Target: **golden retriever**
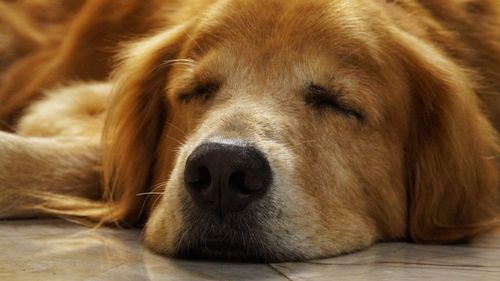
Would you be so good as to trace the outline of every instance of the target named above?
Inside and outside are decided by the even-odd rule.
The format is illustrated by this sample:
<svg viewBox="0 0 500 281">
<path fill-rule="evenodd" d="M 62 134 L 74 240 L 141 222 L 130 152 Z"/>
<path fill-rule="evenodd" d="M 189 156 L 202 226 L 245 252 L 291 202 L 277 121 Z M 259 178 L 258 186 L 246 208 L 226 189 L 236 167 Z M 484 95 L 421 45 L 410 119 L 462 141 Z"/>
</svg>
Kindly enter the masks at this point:
<svg viewBox="0 0 500 281">
<path fill-rule="evenodd" d="M 362 249 L 377 241 L 408 240 L 423 243 L 447 243 L 465 241 L 499 225 L 500 193 L 499 179 L 500 77 L 500 3 L 496 0 L 206 0 L 175 1 L 107 0 L 67 1 L 16 0 L 0 2 L 0 116 L 5 132 L 0 133 L 0 213 L 3 218 L 58 216 L 83 223 L 130 226 L 145 225 L 144 241 L 151 250 L 168 256 L 263 261 L 291 261 L 331 256 Z"/>
</svg>

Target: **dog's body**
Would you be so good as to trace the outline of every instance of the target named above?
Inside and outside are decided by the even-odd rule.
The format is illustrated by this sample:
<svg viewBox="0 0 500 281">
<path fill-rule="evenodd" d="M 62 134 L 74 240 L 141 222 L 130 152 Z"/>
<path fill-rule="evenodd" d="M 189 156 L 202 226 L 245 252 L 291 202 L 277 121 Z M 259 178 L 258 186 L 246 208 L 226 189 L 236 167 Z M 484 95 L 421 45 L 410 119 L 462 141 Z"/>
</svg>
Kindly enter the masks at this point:
<svg viewBox="0 0 500 281">
<path fill-rule="evenodd" d="M 497 0 L 397 1 L 368 0 L 260 1 L 118 1 L 112 0 L 60 1 L 19 1 L 0 3 L 0 19 L 6 28 L 0 29 L 0 117 L 15 134 L 0 132 L 0 216 L 7 218 L 58 215 L 84 220 L 132 224 L 146 220 L 145 242 L 154 250 L 169 255 L 275 260 L 293 260 L 334 255 L 359 249 L 381 240 L 412 239 L 419 242 L 452 242 L 465 240 L 497 226 L 500 203 L 497 131 L 500 127 L 500 4 Z M 42 18 L 33 10 L 56 7 L 60 8 Z M 115 69 L 112 58 L 119 48 L 121 64 Z"/>
</svg>

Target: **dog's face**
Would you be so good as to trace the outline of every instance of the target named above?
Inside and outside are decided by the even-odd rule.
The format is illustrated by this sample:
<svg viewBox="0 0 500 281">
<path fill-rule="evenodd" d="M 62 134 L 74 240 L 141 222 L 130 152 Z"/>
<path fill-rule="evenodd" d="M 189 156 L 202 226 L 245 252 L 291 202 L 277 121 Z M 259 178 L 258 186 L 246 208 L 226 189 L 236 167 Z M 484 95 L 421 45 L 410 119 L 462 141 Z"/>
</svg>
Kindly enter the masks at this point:
<svg viewBox="0 0 500 281">
<path fill-rule="evenodd" d="M 143 42 L 140 48 L 143 77 L 129 80 L 144 94 L 155 96 L 126 101 L 145 106 L 128 114 L 150 114 L 141 119 L 143 131 L 136 138 L 148 137 L 135 161 L 147 161 L 151 167 L 144 175 L 154 175 L 153 184 L 165 189 L 146 223 L 145 242 L 155 251 L 174 256 L 276 261 L 304 259 L 334 255 L 360 249 L 378 240 L 403 238 L 408 230 L 408 166 L 411 129 L 414 97 L 404 63 L 391 57 L 385 41 L 388 34 L 376 6 L 346 1 L 227 1 L 216 5 L 188 27 L 182 26 Z M 155 156 L 147 159 L 147 152 Z"/>
<path fill-rule="evenodd" d="M 344 30 L 340 25 L 342 15 L 335 13 L 332 6 L 315 4 L 278 5 L 271 13 L 258 14 L 262 7 L 255 10 L 242 4 L 235 13 L 214 14 L 205 19 L 214 25 L 200 26 L 192 33 L 192 41 L 182 48 L 178 63 L 173 62 L 167 92 L 171 125 L 164 136 L 164 142 L 173 143 L 168 134 L 179 128 L 186 131 L 185 142 L 179 149 L 174 169 L 166 186 L 165 193 L 147 227 L 147 241 L 154 248 L 180 255 L 221 256 L 268 259 L 295 259 L 329 255 L 353 250 L 371 243 L 385 230 L 396 236 L 403 236 L 405 211 L 402 166 L 402 132 L 397 124 L 405 118 L 383 106 L 379 99 L 388 99 L 391 94 L 382 92 L 388 86 L 360 65 L 374 64 L 366 53 L 371 51 L 361 38 L 342 38 L 347 34 L 356 34 L 359 30 Z M 397 215 L 391 218 L 383 217 L 379 206 L 388 206 L 397 210 Z M 394 229 L 377 229 L 379 219 L 390 219 Z M 334 13 L 338 19 L 328 18 Z M 172 138 L 179 139 L 176 131 Z M 176 222 L 170 216 L 178 217 Z"/>
</svg>

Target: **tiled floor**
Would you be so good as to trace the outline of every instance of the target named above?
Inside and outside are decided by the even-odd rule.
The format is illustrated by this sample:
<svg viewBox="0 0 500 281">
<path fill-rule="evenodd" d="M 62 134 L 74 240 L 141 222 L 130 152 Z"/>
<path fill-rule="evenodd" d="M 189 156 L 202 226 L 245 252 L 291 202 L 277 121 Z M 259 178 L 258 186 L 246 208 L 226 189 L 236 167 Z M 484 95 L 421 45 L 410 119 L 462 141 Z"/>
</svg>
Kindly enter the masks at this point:
<svg viewBox="0 0 500 281">
<path fill-rule="evenodd" d="M 424 246 L 400 243 L 378 244 L 365 251 L 335 258 L 299 263 L 272 264 L 268 265 L 203 262 L 170 259 L 154 255 L 141 246 L 139 231 L 106 229 L 90 230 L 61 221 L 47 220 L 43 221 L 0 221 L 0 280 L 134 280 L 329 280 L 483 280 L 500 280 L 500 234 L 493 234 L 477 239 L 469 245 L 445 246 Z"/>
</svg>

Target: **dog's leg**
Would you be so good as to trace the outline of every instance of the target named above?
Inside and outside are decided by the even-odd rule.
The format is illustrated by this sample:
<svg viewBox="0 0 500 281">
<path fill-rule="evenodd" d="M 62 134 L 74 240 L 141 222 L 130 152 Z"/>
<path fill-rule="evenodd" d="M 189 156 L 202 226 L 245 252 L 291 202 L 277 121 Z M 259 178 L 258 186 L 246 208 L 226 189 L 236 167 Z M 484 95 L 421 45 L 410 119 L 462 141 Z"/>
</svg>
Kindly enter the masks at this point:
<svg viewBox="0 0 500 281">
<path fill-rule="evenodd" d="M 44 211 L 43 206 L 45 202 L 44 198 L 49 198 L 53 196 L 64 196 L 87 199 L 99 199 L 101 194 L 99 168 L 100 162 L 99 141 L 86 138 L 44 138 L 26 137 L 0 132 L 0 218 L 23 218 L 50 215 L 50 212 Z"/>
</svg>

